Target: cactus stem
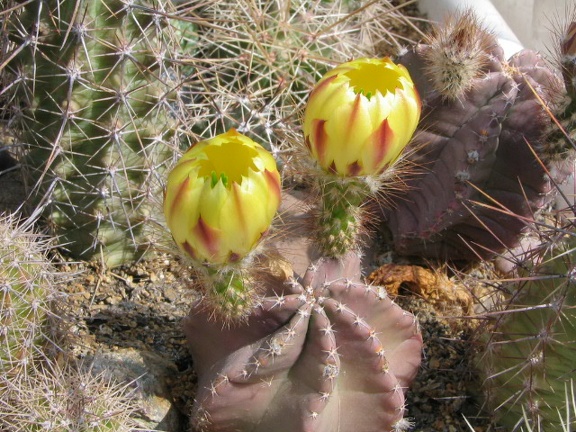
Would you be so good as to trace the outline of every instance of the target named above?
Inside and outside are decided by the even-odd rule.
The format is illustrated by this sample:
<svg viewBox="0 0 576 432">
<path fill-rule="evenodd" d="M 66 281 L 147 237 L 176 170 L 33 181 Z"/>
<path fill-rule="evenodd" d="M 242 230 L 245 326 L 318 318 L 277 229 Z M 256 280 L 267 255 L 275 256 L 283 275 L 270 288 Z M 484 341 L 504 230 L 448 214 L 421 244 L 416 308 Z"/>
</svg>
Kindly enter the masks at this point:
<svg viewBox="0 0 576 432">
<path fill-rule="evenodd" d="M 363 229 L 362 222 L 362 205 L 371 192 L 369 185 L 360 178 L 329 177 L 319 179 L 318 186 L 320 190 L 321 200 L 318 211 L 317 220 L 317 240 L 322 253 L 326 256 L 338 258 L 348 251 L 359 249 L 359 239 Z"/>
<path fill-rule="evenodd" d="M 235 321 L 240 321 L 247 317 L 257 302 L 257 297 L 253 281 L 253 277 L 244 270 L 242 265 L 222 267 L 218 268 L 213 266 L 204 265 L 195 267 L 198 272 L 198 277 L 202 290 L 206 296 L 207 307 L 212 310 L 214 317 L 228 324 Z"/>
</svg>

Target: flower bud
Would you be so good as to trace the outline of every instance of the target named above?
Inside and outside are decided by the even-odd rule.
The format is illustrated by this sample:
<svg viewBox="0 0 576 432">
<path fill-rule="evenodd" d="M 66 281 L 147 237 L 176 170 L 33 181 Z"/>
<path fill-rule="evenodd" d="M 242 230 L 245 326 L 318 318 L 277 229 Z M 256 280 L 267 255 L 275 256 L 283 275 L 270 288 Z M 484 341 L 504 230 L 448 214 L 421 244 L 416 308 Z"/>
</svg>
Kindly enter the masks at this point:
<svg viewBox="0 0 576 432">
<path fill-rule="evenodd" d="M 237 262 L 249 254 L 269 227 L 279 206 L 281 198 L 281 182 L 274 157 L 261 146 L 232 128 L 227 132 L 192 146 L 181 158 L 168 177 L 164 201 L 164 211 L 168 226 L 177 245 L 195 260 L 215 264 L 228 264 Z"/>
<path fill-rule="evenodd" d="M 305 141 L 313 157 L 324 171 L 341 176 L 360 176 L 380 174 L 397 160 L 401 152 L 410 140 L 417 126 L 421 110 L 420 99 L 408 72 L 403 66 L 394 64 L 389 58 L 379 59 L 364 58 L 343 63 L 327 73 L 311 92 L 304 116 L 304 131 Z"/>
</svg>

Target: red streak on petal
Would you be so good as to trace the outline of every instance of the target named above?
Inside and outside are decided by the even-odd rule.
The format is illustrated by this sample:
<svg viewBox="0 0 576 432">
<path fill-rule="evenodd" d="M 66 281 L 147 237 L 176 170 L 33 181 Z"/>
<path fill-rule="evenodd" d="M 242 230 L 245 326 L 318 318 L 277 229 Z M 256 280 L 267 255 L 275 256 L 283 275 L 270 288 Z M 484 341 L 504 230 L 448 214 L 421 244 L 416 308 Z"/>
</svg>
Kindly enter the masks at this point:
<svg viewBox="0 0 576 432">
<path fill-rule="evenodd" d="M 362 96 L 361 94 L 357 94 L 351 111 L 350 116 L 348 119 L 347 132 L 347 137 L 349 138 L 351 133 L 354 131 L 354 125 L 356 122 L 357 117 L 360 110 L 360 105 L 362 100 Z"/>
<path fill-rule="evenodd" d="M 357 176 L 362 170 L 362 168 L 358 161 L 356 161 L 348 165 L 347 169 L 349 177 L 350 176 Z"/>
<path fill-rule="evenodd" d="M 338 174 L 336 166 L 334 160 L 328 168 L 328 171 L 333 174 Z"/>
<path fill-rule="evenodd" d="M 196 252 L 193 248 L 188 242 L 189 241 L 184 241 L 181 246 L 182 248 L 191 258 L 196 259 Z"/>
<path fill-rule="evenodd" d="M 274 195 L 278 203 L 281 198 L 281 183 L 279 175 L 276 171 L 270 171 L 265 168 L 264 173 L 268 186 L 270 193 Z"/>
<path fill-rule="evenodd" d="M 232 190 L 234 202 L 236 209 L 235 213 L 233 217 L 238 217 L 241 225 L 244 230 L 246 229 L 246 221 L 244 205 L 242 199 L 241 194 L 242 192 L 239 185 L 234 182 L 232 186 Z"/>
<path fill-rule="evenodd" d="M 320 82 L 311 92 L 309 98 L 309 102 L 307 103 L 310 103 L 310 101 L 316 94 L 320 92 L 339 76 L 336 74 Z"/>
<path fill-rule="evenodd" d="M 388 119 L 385 119 L 381 124 L 379 128 L 375 131 L 374 136 L 373 142 L 375 147 L 374 160 L 374 168 L 377 168 L 385 157 L 389 150 L 391 144 L 394 137 L 394 132 L 389 125 Z"/>
<path fill-rule="evenodd" d="M 210 255 L 215 255 L 218 250 L 218 232 L 212 228 L 204 222 L 201 216 L 200 216 L 197 224 L 194 228 L 192 232 L 200 241 L 204 246 Z"/>
<path fill-rule="evenodd" d="M 320 119 L 314 119 L 312 124 L 313 134 L 311 142 L 316 152 L 317 157 L 322 166 L 324 162 L 325 158 L 326 148 L 328 137 L 325 130 L 325 126 L 326 120 Z"/>
<path fill-rule="evenodd" d="M 170 219 L 174 218 L 177 214 L 176 210 L 179 205 L 182 204 L 182 198 L 185 194 L 188 188 L 190 182 L 190 178 L 188 176 L 179 186 L 174 196 L 170 205 L 170 211 L 169 215 Z"/>
</svg>

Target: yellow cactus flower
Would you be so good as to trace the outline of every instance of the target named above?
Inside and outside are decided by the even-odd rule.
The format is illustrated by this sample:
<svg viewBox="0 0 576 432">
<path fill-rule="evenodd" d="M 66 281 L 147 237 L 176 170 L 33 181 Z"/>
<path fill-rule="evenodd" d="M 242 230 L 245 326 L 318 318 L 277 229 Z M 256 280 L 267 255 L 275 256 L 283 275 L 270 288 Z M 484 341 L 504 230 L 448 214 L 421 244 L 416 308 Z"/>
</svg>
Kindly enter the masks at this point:
<svg viewBox="0 0 576 432">
<path fill-rule="evenodd" d="M 341 64 L 324 75 L 310 94 L 304 116 L 304 133 L 306 145 L 323 170 L 341 176 L 355 176 L 378 175 L 397 160 L 401 152 L 410 140 L 417 126 L 421 110 L 421 102 L 408 71 L 401 65 L 397 65 L 388 58 L 378 59 L 363 58 Z"/>
<path fill-rule="evenodd" d="M 281 201 L 281 182 L 274 157 L 261 146 L 232 128 L 227 132 L 192 146 L 181 158 L 168 177 L 164 201 L 164 211 L 167 223 L 175 241 L 182 250 L 197 261 L 215 264 L 229 264 L 237 262 L 250 253 L 270 226 Z"/>
</svg>

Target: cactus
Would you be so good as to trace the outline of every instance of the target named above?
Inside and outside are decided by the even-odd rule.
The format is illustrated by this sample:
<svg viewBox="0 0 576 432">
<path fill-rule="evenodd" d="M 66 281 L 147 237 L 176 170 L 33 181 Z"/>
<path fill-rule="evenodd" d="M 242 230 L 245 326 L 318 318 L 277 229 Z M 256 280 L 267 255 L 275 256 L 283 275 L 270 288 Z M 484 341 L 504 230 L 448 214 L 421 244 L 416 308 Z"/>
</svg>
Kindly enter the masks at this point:
<svg viewBox="0 0 576 432">
<path fill-rule="evenodd" d="M 340 259 L 323 258 L 312 264 L 302 279 L 270 277 L 267 295 L 244 323 L 239 323 L 223 328 L 221 323 L 212 320 L 200 301 L 183 323 L 199 378 L 199 389 L 193 409 L 192 422 L 199 430 L 310 431 L 354 430 L 359 431 L 390 430 L 406 430 L 410 423 L 405 417 L 404 391 L 414 377 L 419 365 L 422 340 L 414 316 L 404 311 L 390 300 L 383 288 L 366 285 L 360 281 L 360 260 L 357 254 L 350 253 Z"/>
<path fill-rule="evenodd" d="M 410 71 L 423 102 L 422 120 L 409 150 L 408 160 L 420 170 L 406 181 L 407 191 L 390 197 L 382 212 L 398 253 L 452 260 L 473 260 L 490 257 L 516 245 L 535 213 L 547 203 L 555 181 L 560 183 L 567 174 L 565 160 L 573 157 L 565 139 L 557 140 L 550 136 L 553 123 L 549 112 L 558 113 L 564 110 L 561 79 L 537 53 L 525 49 L 507 61 L 493 36 L 481 26 L 471 12 L 465 12 L 438 28 L 427 44 L 420 45 L 400 56 L 398 61 Z"/>
<path fill-rule="evenodd" d="M 0 388 L 5 387 L 0 397 L 0 430 L 8 432 L 32 432 L 47 431 L 70 432 L 127 432 L 138 430 L 138 424 L 134 417 L 138 409 L 131 399 L 129 386 L 116 384 L 105 378 L 104 373 L 96 374 L 89 369 L 76 364 L 70 357 L 59 361 L 49 360 L 39 363 L 31 374 L 16 381 L 9 381 L 4 377 L 0 377 Z"/>
<path fill-rule="evenodd" d="M 351 11 L 347 1 L 299 0 L 294 1 L 246 0 L 227 0 L 210 3 L 201 9 L 201 14 L 208 25 L 199 27 L 199 57 L 206 60 L 187 84 L 190 92 L 189 108 L 197 120 L 193 129 L 204 139 L 234 128 L 258 142 L 265 143 L 274 154 L 285 152 L 288 159 L 289 150 L 286 139 L 297 140 L 298 118 L 307 98 L 309 90 L 323 74 L 335 64 L 355 57 L 372 55 L 376 44 L 399 45 L 398 38 L 388 30 L 393 23 L 409 23 L 408 19 L 388 1 L 373 2 Z"/>
<path fill-rule="evenodd" d="M 48 255 L 54 248 L 52 238 L 38 234 L 32 229 L 38 216 L 37 212 L 25 221 L 14 214 L 1 215 L 0 223 L 0 332 L 0 430 L 8 432 L 37 431 L 83 431 L 88 432 L 107 431 L 130 432 L 137 425 L 130 416 L 137 409 L 130 402 L 126 390 L 86 371 L 76 368 L 74 360 L 65 353 L 64 326 L 68 324 L 59 313 L 61 294 L 56 287 L 71 276 L 58 271 Z"/>
<path fill-rule="evenodd" d="M 575 235 L 561 229 L 552 233 L 548 243 L 543 244 L 539 252 L 532 251 L 532 260 L 525 262 L 519 280 L 510 282 L 510 299 L 498 310 L 493 312 L 494 322 L 486 348 L 478 363 L 486 375 L 486 387 L 489 403 L 495 411 L 500 424 L 515 430 L 524 425 L 540 430 L 556 430 L 564 424 L 576 424 L 575 412 L 560 414 L 560 408 L 565 405 L 565 389 L 571 388 L 574 369 L 573 363 L 576 335 L 576 301 L 575 278 L 576 270 Z"/>
<path fill-rule="evenodd" d="M 19 141 L 29 147 L 24 163 L 35 204 L 44 205 L 46 222 L 59 237 L 59 243 L 77 258 L 87 259 L 100 258 L 109 266 L 113 267 L 141 256 L 151 246 L 146 224 L 157 217 L 152 198 L 161 195 L 160 178 L 178 145 L 178 107 L 175 89 L 180 82 L 177 61 L 182 42 L 188 50 L 192 40 L 193 23 L 174 22 L 175 8 L 169 0 L 148 1 L 100 0 L 90 2 L 81 0 L 39 1 L 24 2 L 6 25 L 14 50 L 8 54 L 6 69 L 14 80 L 7 90 L 12 105 L 18 109 Z"/>
<path fill-rule="evenodd" d="M 55 342 L 48 325 L 52 312 L 51 302 L 59 296 L 55 283 L 58 272 L 46 256 L 52 247 L 49 240 L 32 231 L 32 219 L 21 221 L 13 214 L 0 216 L 0 242 L 2 246 L 0 253 L 0 375 L 12 377 L 27 370 L 33 361 L 47 345 Z"/>
<path fill-rule="evenodd" d="M 574 288 L 576 271 L 576 237 L 573 220 L 574 214 L 573 197 L 562 196 L 566 203 L 557 202 L 559 210 L 551 224 L 544 216 L 533 227 L 539 243 L 512 260 L 519 264 L 514 269 L 518 276 L 503 285 L 508 295 L 489 316 L 493 320 L 490 337 L 484 337 L 485 349 L 478 363 L 486 377 L 487 401 L 496 414 L 496 420 L 510 430 L 570 430 L 576 423 L 573 374 L 573 358 L 576 346 L 576 292 Z M 556 166 L 573 162 L 571 158 L 566 158 L 565 141 L 572 141 L 576 127 L 573 114 L 576 107 L 574 87 L 574 22 L 570 22 L 559 36 L 559 64 L 563 75 L 566 98 L 555 112 L 555 124 L 547 138 L 547 148 L 553 150 L 544 161 Z"/>
</svg>

